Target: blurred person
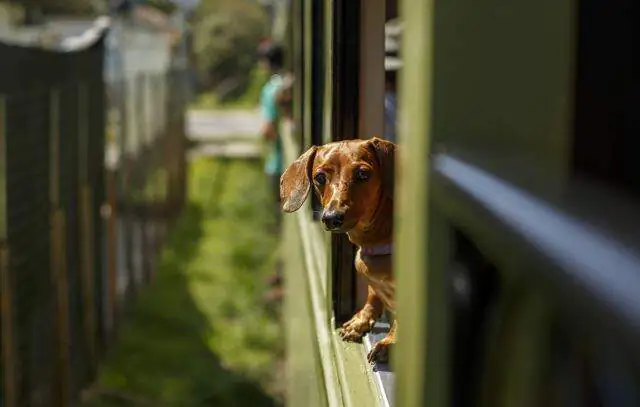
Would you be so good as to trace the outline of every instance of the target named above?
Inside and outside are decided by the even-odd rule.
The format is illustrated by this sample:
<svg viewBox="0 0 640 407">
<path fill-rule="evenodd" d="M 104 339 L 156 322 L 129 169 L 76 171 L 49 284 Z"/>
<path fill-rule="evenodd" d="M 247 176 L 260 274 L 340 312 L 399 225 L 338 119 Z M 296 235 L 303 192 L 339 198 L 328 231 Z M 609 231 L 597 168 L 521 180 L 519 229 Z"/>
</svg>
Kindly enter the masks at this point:
<svg viewBox="0 0 640 407">
<path fill-rule="evenodd" d="M 261 90 L 259 103 L 262 122 L 260 129 L 260 135 L 265 142 L 267 148 L 264 171 L 267 176 L 272 196 L 276 204 L 274 208 L 276 212 L 277 227 L 280 228 L 280 196 L 279 192 L 280 178 L 283 171 L 283 159 L 282 142 L 280 137 L 279 128 L 281 113 L 279 106 L 281 91 L 285 82 L 284 67 L 284 49 L 278 44 L 268 41 L 263 41 L 258 48 L 259 67 L 267 72 L 270 77 Z M 269 278 L 269 284 L 273 287 L 266 295 L 268 300 L 279 301 L 283 295 L 281 264 L 278 260 L 275 273 Z"/>
<path fill-rule="evenodd" d="M 384 138 L 389 141 L 397 142 L 397 74 L 402 66 L 402 62 L 398 55 L 400 46 L 400 39 L 402 31 L 402 26 L 398 19 L 389 20 L 385 25 L 385 82 L 384 105 Z"/>
<path fill-rule="evenodd" d="M 279 204 L 279 182 L 280 176 L 283 170 L 282 144 L 279 133 L 280 112 L 278 108 L 278 97 L 280 89 L 284 81 L 284 50 L 280 45 L 264 40 L 258 49 L 259 63 L 261 68 L 267 71 L 269 75 L 269 79 L 263 87 L 260 94 L 260 112 L 262 121 L 260 129 L 260 135 L 267 144 L 267 152 L 264 170 L 269 179 L 272 193 L 274 194 L 274 198 Z M 277 214 L 281 213 L 278 206 Z"/>
</svg>

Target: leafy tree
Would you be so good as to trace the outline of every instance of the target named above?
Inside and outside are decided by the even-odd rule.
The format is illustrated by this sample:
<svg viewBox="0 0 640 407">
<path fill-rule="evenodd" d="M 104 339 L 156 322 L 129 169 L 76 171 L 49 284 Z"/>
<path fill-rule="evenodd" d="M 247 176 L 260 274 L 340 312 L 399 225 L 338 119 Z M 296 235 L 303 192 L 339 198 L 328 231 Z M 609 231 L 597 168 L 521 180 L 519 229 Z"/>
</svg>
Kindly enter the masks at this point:
<svg viewBox="0 0 640 407">
<path fill-rule="evenodd" d="M 201 90 L 221 90 L 226 87 L 230 88 L 230 94 L 234 95 L 242 92 L 248 84 L 251 76 L 251 72 L 255 65 L 255 51 L 260 40 L 267 32 L 268 24 L 267 17 L 263 9 L 257 2 L 250 0 L 203 0 L 194 17 L 194 37 L 193 50 L 196 60 L 198 76 L 200 80 Z"/>
<path fill-rule="evenodd" d="M 7 2 L 17 4 L 24 6 L 26 10 L 37 10 L 45 14 L 53 14 L 88 15 L 96 13 L 103 13 L 107 11 L 108 4 L 111 0 L 0 0 L 0 2 Z M 132 3 L 150 5 L 168 14 L 174 11 L 176 7 L 175 3 L 171 0 L 128 0 Z"/>
<path fill-rule="evenodd" d="M 106 10 L 107 0 L 9 0 L 10 3 L 18 4 L 24 6 L 26 10 L 32 10 L 36 9 L 46 14 L 92 14 Z"/>
</svg>

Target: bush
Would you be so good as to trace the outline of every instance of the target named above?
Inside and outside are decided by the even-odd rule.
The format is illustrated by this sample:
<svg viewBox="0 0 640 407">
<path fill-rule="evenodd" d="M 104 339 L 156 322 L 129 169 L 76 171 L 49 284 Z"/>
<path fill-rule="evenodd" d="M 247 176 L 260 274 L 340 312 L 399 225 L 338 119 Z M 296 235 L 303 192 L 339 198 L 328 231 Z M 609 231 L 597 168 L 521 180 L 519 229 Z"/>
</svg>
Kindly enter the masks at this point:
<svg viewBox="0 0 640 407">
<path fill-rule="evenodd" d="M 224 93 L 228 96 L 239 95 L 244 91 L 250 82 L 251 73 L 255 65 L 255 51 L 260 40 L 267 31 L 268 22 L 264 11 L 260 5 L 253 1 L 247 0 L 217 0 L 213 1 L 204 1 L 195 18 L 193 51 L 195 55 L 200 91 L 207 91 L 212 90 L 218 93 Z"/>
</svg>

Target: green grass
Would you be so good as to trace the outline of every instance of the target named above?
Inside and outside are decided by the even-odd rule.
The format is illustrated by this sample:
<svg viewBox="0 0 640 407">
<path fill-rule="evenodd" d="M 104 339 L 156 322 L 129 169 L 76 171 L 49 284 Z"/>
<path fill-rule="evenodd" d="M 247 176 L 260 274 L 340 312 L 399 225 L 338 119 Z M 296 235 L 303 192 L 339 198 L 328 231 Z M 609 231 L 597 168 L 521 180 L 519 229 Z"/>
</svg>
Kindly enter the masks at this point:
<svg viewBox="0 0 640 407">
<path fill-rule="evenodd" d="M 156 279 L 147 288 L 143 289 L 122 323 L 117 341 L 113 346 L 83 407 L 104 407 L 153 405 L 159 407 L 250 406 L 255 407 L 280 405 L 282 330 L 276 312 L 268 309 L 261 297 L 266 289 L 264 279 L 273 270 L 277 240 L 271 231 L 275 222 L 273 208 L 260 166 L 250 161 L 216 160 L 203 158 L 194 162 L 190 169 L 190 196 L 187 208 L 171 232 Z"/>
<path fill-rule="evenodd" d="M 216 95 L 212 92 L 207 92 L 200 95 L 190 108 L 198 110 L 212 109 L 221 110 L 244 110 L 257 108 L 261 89 L 268 79 L 266 75 L 257 68 L 252 71 L 250 83 L 247 88 L 240 97 L 224 102 L 219 101 Z"/>
</svg>

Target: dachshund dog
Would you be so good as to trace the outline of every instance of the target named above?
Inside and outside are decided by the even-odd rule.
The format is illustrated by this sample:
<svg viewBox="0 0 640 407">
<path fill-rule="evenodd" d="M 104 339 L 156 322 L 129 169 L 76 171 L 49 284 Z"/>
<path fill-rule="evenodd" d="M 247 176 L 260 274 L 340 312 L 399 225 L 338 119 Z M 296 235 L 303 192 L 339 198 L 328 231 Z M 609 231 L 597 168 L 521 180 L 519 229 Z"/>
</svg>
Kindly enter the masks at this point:
<svg viewBox="0 0 640 407">
<path fill-rule="evenodd" d="M 394 143 L 374 137 L 367 140 L 349 140 L 311 147 L 286 169 L 280 179 L 280 194 L 283 210 L 289 213 L 297 211 L 305 201 L 312 185 L 322 204 L 322 221 L 326 229 L 333 233 L 346 233 L 350 241 L 358 247 L 355 263 L 357 271 L 368 281 L 368 295 L 364 307 L 342 326 L 339 336 L 348 341 L 359 341 L 370 330 L 385 308 L 395 313 L 395 282 L 392 272 L 393 205 L 394 163 L 396 147 Z M 388 360 L 389 349 L 396 341 L 396 322 L 394 321 L 388 335 L 376 344 L 368 355 L 369 362 Z"/>
</svg>

